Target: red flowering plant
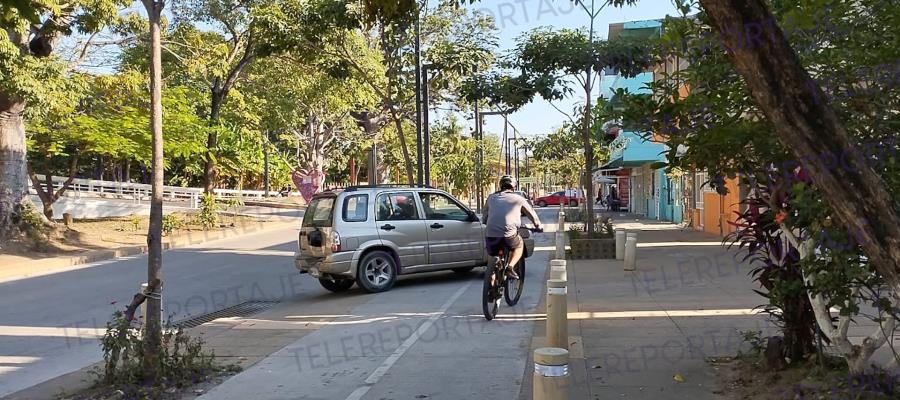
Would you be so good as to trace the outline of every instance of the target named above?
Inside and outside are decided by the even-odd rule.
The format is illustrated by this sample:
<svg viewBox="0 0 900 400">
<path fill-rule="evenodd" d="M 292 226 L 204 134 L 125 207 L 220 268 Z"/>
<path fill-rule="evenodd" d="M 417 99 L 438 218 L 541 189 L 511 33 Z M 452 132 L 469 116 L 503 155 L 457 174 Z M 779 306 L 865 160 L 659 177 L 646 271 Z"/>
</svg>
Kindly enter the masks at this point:
<svg viewBox="0 0 900 400">
<path fill-rule="evenodd" d="M 760 306 L 783 331 L 781 356 L 794 362 L 802 360 L 815 349 L 814 315 L 804 285 L 798 250 L 784 237 L 780 226 L 788 218 L 790 193 L 785 191 L 778 174 L 770 173 L 760 177 L 749 177 L 745 181 L 750 190 L 750 196 L 743 200 L 744 212 L 737 212 L 735 222 L 728 222 L 738 228 L 724 239 L 730 248 L 736 248 L 743 252 L 742 262 L 749 262 L 752 268 L 749 274 L 761 287 L 755 291 L 769 302 Z"/>
</svg>

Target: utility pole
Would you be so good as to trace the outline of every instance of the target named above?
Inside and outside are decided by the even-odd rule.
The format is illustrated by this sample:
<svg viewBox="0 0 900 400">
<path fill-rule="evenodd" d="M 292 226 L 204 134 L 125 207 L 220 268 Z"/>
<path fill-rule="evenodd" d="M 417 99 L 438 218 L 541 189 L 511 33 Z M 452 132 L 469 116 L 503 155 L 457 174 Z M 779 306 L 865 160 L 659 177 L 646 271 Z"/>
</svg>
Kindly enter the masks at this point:
<svg viewBox="0 0 900 400">
<path fill-rule="evenodd" d="M 265 131 L 264 156 L 264 197 L 269 197 L 270 189 L 270 183 L 269 179 L 270 175 L 269 170 L 269 132 Z"/>
<path fill-rule="evenodd" d="M 504 116 L 503 144 L 506 148 L 506 152 L 505 173 L 506 175 L 510 175 L 510 148 L 508 138 L 509 140 L 508 133 L 508 120 L 506 115 L 504 113 L 503 118 Z"/>
<path fill-rule="evenodd" d="M 415 75 L 416 109 L 416 128 L 417 138 L 416 142 L 417 148 L 417 183 L 422 186 L 425 181 L 425 174 L 423 152 L 423 110 L 422 87 L 421 45 L 420 40 L 420 13 L 417 2 L 416 11 L 416 18 L 414 28 Z"/>
<path fill-rule="evenodd" d="M 429 88 L 428 84 L 429 78 L 428 74 L 429 70 L 432 66 L 431 64 L 426 64 L 422 66 L 422 75 L 421 79 L 422 89 L 422 141 L 423 167 L 424 178 L 423 185 L 431 185 L 431 170 L 430 147 L 429 107 Z"/>
<path fill-rule="evenodd" d="M 482 207 L 482 200 L 481 196 L 482 186 L 481 184 L 482 180 L 482 159 L 483 155 L 482 151 L 481 128 L 481 116 L 477 100 L 475 103 L 474 110 L 475 123 L 474 134 L 476 141 L 477 148 L 476 152 L 475 179 L 475 190 L 476 212 L 480 214 Z"/>
</svg>

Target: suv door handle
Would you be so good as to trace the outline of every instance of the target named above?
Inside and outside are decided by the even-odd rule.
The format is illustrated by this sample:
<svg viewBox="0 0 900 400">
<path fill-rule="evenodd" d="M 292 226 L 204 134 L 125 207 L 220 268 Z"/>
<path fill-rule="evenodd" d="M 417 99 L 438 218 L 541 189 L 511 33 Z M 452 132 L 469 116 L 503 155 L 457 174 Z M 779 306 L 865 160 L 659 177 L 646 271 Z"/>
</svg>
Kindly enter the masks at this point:
<svg viewBox="0 0 900 400">
<path fill-rule="evenodd" d="M 386 225 L 381 226 L 381 229 L 388 231 L 395 229 L 396 229 L 396 227 L 392 225 L 388 224 L 384 224 Z"/>
<path fill-rule="evenodd" d="M 433 229 L 440 229 L 444 227 L 443 225 L 438 223 L 435 223 L 429 226 Z"/>
</svg>

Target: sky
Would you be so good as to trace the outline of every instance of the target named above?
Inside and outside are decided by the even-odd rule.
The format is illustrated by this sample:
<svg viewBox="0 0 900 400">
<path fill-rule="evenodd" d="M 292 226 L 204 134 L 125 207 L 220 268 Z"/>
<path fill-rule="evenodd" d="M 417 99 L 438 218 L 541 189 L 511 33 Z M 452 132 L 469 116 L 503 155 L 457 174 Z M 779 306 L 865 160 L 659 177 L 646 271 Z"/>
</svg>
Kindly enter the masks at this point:
<svg viewBox="0 0 900 400">
<path fill-rule="evenodd" d="M 483 0 L 467 7 L 492 16 L 499 31 L 500 50 L 502 54 L 515 47 L 515 40 L 522 34 L 539 27 L 568 28 L 586 28 L 590 22 L 586 12 L 570 0 Z M 671 0 L 639 0 L 636 5 L 617 8 L 610 6 L 601 11 L 595 22 L 596 33 L 602 40 L 607 37 L 609 23 L 613 23 L 663 18 L 667 15 L 679 15 Z M 509 121 L 525 136 L 543 136 L 563 125 L 569 119 L 544 100 L 539 98 L 509 116 Z M 502 133 L 503 128 L 502 116 L 490 116 L 485 118 L 485 133 Z M 576 103 L 584 102 L 584 95 L 573 94 L 571 99 L 554 103 L 560 109 L 570 113 Z M 584 0 L 589 5 L 591 0 Z M 595 95 L 600 93 L 598 87 Z"/>
</svg>

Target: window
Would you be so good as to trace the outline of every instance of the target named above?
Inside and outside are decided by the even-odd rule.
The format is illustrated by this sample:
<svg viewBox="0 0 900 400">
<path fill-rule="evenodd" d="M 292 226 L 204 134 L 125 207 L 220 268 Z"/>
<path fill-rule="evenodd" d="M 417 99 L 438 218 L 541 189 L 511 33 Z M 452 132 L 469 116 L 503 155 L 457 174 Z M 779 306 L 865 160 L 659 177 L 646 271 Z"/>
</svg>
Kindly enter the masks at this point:
<svg viewBox="0 0 900 400">
<path fill-rule="evenodd" d="M 412 192 L 399 192 L 397 193 L 387 193 L 379 195 L 377 201 L 376 220 L 412 220 L 419 219 L 419 214 L 416 206 L 415 197 Z"/>
<path fill-rule="evenodd" d="M 698 172 L 695 176 L 694 184 L 695 194 L 695 209 L 704 209 L 704 193 L 706 190 L 706 186 L 708 186 L 708 173 L 704 172 Z"/>
<path fill-rule="evenodd" d="M 303 218 L 302 226 L 306 227 L 310 226 L 319 227 L 332 227 L 332 222 L 333 210 L 335 201 L 335 197 L 320 197 L 312 200 L 312 201 L 307 208 Z"/>
<path fill-rule="evenodd" d="M 354 195 L 345 198 L 343 206 L 343 213 L 342 217 L 345 222 L 362 222 L 367 221 L 368 215 L 367 216 L 368 206 L 368 195 Z"/>
<path fill-rule="evenodd" d="M 420 193 L 422 199 L 424 211 L 427 219 L 434 220 L 444 220 L 467 221 L 469 217 L 468 211 L 453 200 L 447 196 L 439 193 Z"/>
</svg>

